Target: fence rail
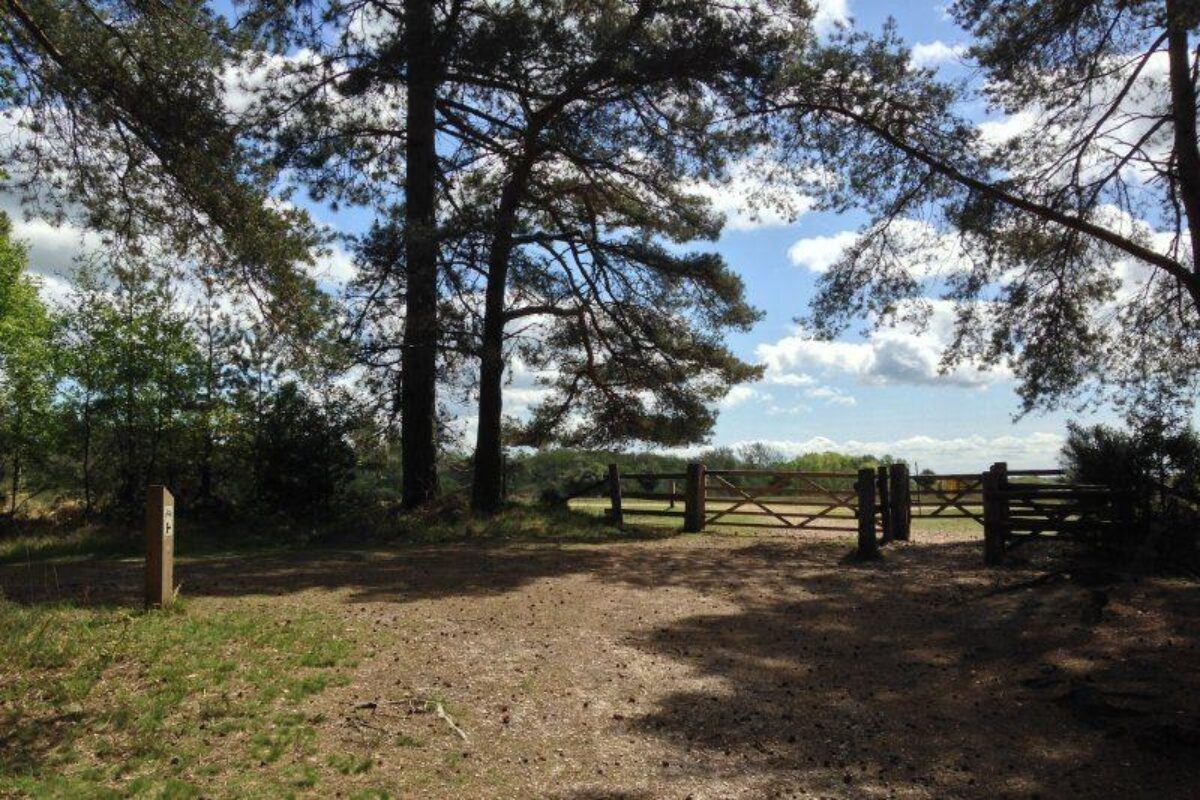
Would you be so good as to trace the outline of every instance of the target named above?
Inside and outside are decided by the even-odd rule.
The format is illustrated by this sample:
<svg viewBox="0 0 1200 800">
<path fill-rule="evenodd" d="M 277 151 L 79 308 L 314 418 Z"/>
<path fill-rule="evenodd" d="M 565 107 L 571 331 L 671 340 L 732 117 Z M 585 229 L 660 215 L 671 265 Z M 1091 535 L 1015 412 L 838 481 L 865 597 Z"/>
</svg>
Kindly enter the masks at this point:
<svg viewBox="0 0 1200 800">
<path fill-rule="evenodd" d="M 1114 526 L 1131 525 L 1134 493 L 1102 485 L 1059 482 L 1013 482 L 1011 477 L 1062 477 L 1062 472 L 1047 470 L 1008 470 L 1006 462 L 998 462 L 982 475 L 984 515 L 984 556 L 987 564 L 1001 564 L 1007 552 L 1031 541 L 1048 537 L 1098 540 Z"/>
<path fill-rule="evenodd" d="M 861 556 L 873 556 L 880 541 L 909 538 L 910 516 L 907 468 L 903 464 L 851 472 L 729 469 L 707 470 L 703 464 L 691 463 L 686 473 L 621 473 L 617 464 L 609 465 L 607 477 L 582 489 L 579 494 L 605 488 L 609 499 L 607 515 L 615 525 L 623 525 L 626 513 L 643 517 L 682 519 L 684 531 L 699 532 L 711 527 L 732 526 L 741 528 L 844 532 L 857 534 Z M 626 500 L 668 503 L 666 508 L 625 507 Z M 669 491 L 660 491 L 658 483 L 670 483 Z"/>
<path fill-rule="evenodd" d="M 859 556 L 872 557 L 881 543 L 911 538 L 911 519 L 972 519 L 983 526 L 985 562 L 997 565 L 1011 549 L 1038 538 L 1096 538 L 1110 526 L 1128 524 L 1134 495 L 1105 486 L 1066 483 L 1061 470 L 1045 469 L 1010 470 L 1000 461 L 984 473 L 957 473 L 911 476 L 903 463 L 852 472 L 810 472 L 787 470 L 709 469 L 694 461 L 684 473 L 621 473 L 617 465 L 609 465 L 607 477 L 582 488 L 575 495 L 606 489 L 609 501 L 606 513 L 616 526 L 624 525 L 624 500 L 666 502 L 666 508 L 631 508 L 628 513 L 645 517 L 682 519 L 684 531 L 697 532 L 716 526 L 857 533 Z M 625 489 L 628 482 L 637 482 L 638 488 Z M 658 490 L 661 482 L 670 485 L 667 491 Z"/>
</svg>

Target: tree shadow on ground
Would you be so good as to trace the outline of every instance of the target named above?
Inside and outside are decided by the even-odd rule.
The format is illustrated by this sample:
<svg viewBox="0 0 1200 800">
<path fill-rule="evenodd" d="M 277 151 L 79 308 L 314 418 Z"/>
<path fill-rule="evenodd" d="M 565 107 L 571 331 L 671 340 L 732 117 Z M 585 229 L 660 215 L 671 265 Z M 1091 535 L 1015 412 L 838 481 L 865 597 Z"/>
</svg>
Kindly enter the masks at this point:
<svg viewBox="0 0 1200 800">
<path fill-rule="evenodd" d="M 1200 630 L 1193 623 L 1200 611 L 1200 586 L 1174 587 L 1169 614 L 1158 615 L 1163 599 L 1138 584 L 1113 582 L 1092 570 L 1064 574 L 1056 581 L 997 579 L 962 562 L 961 546 L 895 550 L 887 562 L 858 569 L 792 570 L 794 584 L 778 596 L 744 597 L 740 614 L 696 615 L 646 633 L 637 646 L 687 663 L 696 675 L 719 679 L 720 689 L 672 693 L 634 724 L 646 734 L 671 739 L 687 750 L 703 752 L 708 768 L 722 774 L 770 776 L 760 787 L 764 796 L 786 796 L 795 789 L 841 796 L 881 796 L 920 789 L 932 797 L 1193 797 L 1200 782 Z M 941 570 L 927 561 L 932 556 L 958 568 Z"/>
<path fill-rule="evenodd" d="M 493 539 L 393 547 L 346 549 L 321 548 L 276 552 L 254 552 L 176 560 L 175 581 L 184 597 L 280 596 L 314 589 L 347 591 L 347 602 L 406 602 L 424 599 L 506 594 L 542 578 L 581 573 L 649 588 L 668 585 L 709 592 L 753 581 L 758 589 L 779 588 L 787 577 L 760 572 L 761 561 L 794 557 L 795 546 L 789 542 L 760 542 L 740 537 L 705 537 L 710 541 L 745 543 L 732 558 L 730 546 L 706 547 L 697 536 L 698 548 L 655 547 L 655 543 L 677 538 L 677 532 L 635 530 L 602 538 L 574 538 L 564 541 Z M 0 566 L 0 595 L 16 603 L 140 604 L 144 569 L 141 558 L 113 561 L 35 562 Z M 844 545 L 815 540 L 808 543 L 821 552 L 844 552 Z"/>
<path fill-rule="evenodd" d="M 1200 779 L 1200 629 L 1200 586 L 1119 579 L 1091 569 L 1041 574 L 1030 565 L 1002 570 L 982 569 L 977 542 L 890 546 L 882 562 L 841 564 L 847 541 L 770 539 L 736 540 L 705 537 L 673 542 L 576 546 L 497 542 L 209 559 L 179 564 L 176 575 L 188 597 L 280 596 L 312 589 L 339 590 L 347 603 L 404 603 L 426 599 L 492 596 L 513 592 L 542 579 L 582 573 L 597 582 L 647 589 L 686 588 L 729 603 L 736 613 L 692 613 L 664 625 L 634 626 L 626 644 L 684 666 L 689 674 L 709 681 L 704 689 L 675 690 L 658 697 L 650 711 L 627 721 L 632 730 L 700 756 L 706 775 L 753 781 L 760 796 L 788 796 L 798 791 L 834 796 L 1019 797 L 1192 797 Z M 62 566 L 54 584 L 28 577 L 26 602 L 50 598 L 137 603 L 141 577 L 140 562 Z M 0 572 L 4 594 L 21 600 L 19 567 Z M 620 797 L 587 791 L 573 798 Z"/>
</svg>

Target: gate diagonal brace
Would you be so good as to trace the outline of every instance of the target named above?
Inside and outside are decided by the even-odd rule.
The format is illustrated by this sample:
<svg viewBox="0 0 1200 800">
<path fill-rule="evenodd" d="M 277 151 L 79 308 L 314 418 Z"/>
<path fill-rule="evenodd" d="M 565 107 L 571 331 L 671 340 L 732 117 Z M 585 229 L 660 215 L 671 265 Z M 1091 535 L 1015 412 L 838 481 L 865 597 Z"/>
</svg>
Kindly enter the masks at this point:
<svg viewBox="0 0 1200 800">
<path fill-rule="evenodd" d="M 951 494 L 950 492 L 937 489 L 927 490 L 943 503 L 928 514 L 923 516 L 934 517 L 940 516 L 941 512 L 952 507 L 957 509 L 967 516 L 982 522 L 983 517 L 968 509 L 962 504 L 964 496 L 974 491 L 979 491 L 982 486 L 982 480 L 971 483 L 955 493 Z"/>
<path fill-rule="evenodd" d="M 781 521 L 788 528 L 794 527 L 790 521 L 758 500 L 759 495 L 769 494 L 781 488 L 786 479 L 781 476 L 774 476 L 775 480 L 767 486 L 756 490 L 750 490 L 737 486 L 720 475 L 713 476 L 727 487 L 741 495 L 744 499 L 708 519 L 705 524 L 711 524 L 723 516 L 729 514 L 748 503 L 752 503 Z"/>
</svg>

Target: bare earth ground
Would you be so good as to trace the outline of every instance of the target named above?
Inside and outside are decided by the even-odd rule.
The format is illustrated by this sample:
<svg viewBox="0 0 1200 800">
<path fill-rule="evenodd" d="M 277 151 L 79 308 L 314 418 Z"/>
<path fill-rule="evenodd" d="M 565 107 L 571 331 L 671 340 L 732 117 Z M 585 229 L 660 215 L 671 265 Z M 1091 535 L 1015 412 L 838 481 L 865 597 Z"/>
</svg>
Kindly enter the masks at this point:
<svg viewBox="0 0 1200 800">
<path fill-rule="evenodd" d="M 347 683 L 305 700 L 318 724 L 318 752 L 358 753 L 373 763 L 311 790 L 311 796 L 348 796 L 368 789 L 421 798 L 970 798 L 1196 798 L 1200 792 L 1200 586 L 1166 579 L 1122 580 L 1099 572 L 1055 573 L 1045 558 L 995 571 L 982 568 L 978 539 L 942 533 L 887 547 L 883 561 L 863 565 L 843 562 L 851 540 L 826 536 L 684 536 L 587 545 L 533 544 L 432 545 L 376 552 L 327 552 L 251 558 L 206 559 L 177 565 L 177 577 L 191 603 L 224 606 L 258 594 L 339 615 L 364 645 Z M 137 562 L 59 565 L 55 593 L 134 602 L 140 578 Z M 0 569 L 0 586 L 9 598 L 37 599 L 25 569 Z M 465 733 L 466 742 L 432 711 L 439 704 Z M 219 762 L 233 741 L 213 740 L 212 758 Z"/>
</svg>

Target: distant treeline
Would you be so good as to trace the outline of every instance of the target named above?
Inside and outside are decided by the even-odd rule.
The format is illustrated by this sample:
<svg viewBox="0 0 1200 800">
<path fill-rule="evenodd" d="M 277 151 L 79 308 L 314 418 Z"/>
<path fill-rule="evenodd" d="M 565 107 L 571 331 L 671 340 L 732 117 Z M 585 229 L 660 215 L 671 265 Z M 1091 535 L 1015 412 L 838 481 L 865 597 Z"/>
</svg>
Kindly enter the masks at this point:
<svg viewBox="0 0 1200 800">
<path fill-rule="evenodd" d="M 865 467 L 899 462 L 893 456 L 855 455 L 826 451 L 792 456 L 768 445 L 754 443 L 735 447 L 717 447 L 692 456 L 651 453 L 554 449 L 511 455 L 507 462 L 506 475 L 509 496 L 550 499 L 555 495 L 563 496 L 579 490 L 605 477 L 609 464 L 617 464 L 622 473 L 684 473 L 688 461 L 701 461 L 708 469 L 773 469 L 852 472 Z M 452 485 L 456 476 L 451 472 L 447 477 L 447 484 Z"/>
<path fill-rule="evenodd" d="M 189 297 L 180 297 L 168 278 L 136 263 L 96 264 L 74 276 L 65 308 L 46 305 L 26 270 L 26 253 L 0 224 L 0 509 L 8 520 L 54 511 L 59 516 L 138 518 L 147 483 L 165 483 L 175 494 L 180 511 L 230 518 L 269 514 L 310 521 L 356 509 L 390 509 L 401 502 L 402 456 L 398 433 L 385 414 L 333 379 L 338 353 L 334 338 L 311 340 L 300 354 L 247 309 L 225 307 L 215 286 L 204 281 L 189 285 Z M 592 450 L 511 448 L 503 464 L 508 498 L 529 500 L 559 498 L 604 477 L 611 462 L 626 472 L 683 473 L 687 456 Z M 847 472 L 894 459 L 823 452 L 792 457 L 765 444 L 710 449 L 697 457 L 712 469 L 776 468 Z M 464 497 L 472 484 L 473 456 L 447 444 L 439 460 L 439 478 L 448 493 Z"/>
</svg>

